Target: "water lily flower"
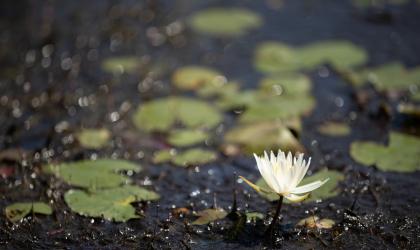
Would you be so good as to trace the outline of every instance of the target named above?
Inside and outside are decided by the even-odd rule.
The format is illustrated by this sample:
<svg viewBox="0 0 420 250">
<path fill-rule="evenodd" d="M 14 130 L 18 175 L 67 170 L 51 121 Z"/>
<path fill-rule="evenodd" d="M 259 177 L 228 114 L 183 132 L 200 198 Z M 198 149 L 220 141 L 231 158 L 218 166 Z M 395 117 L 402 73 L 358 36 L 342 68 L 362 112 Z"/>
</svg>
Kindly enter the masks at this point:
<svg viewBox="0 0 420 250">
<path fill-rule="evenodd" d="M 290 151 L 287 155 L 279 149 L 279 151 L 276 157 L 272 150 L 269 157 L 266 151 L 263 156 L 260 157 L 254 154 L 258 168 L 263 178 L 271 190 L 262 188 L 254 184 L 245 178 L 240 176 L 246 183 L 258 192 L 265 193 L 265 194 L 274 193 L 278 195 L 281 201 L 283 197 L 293 202 L 299 202 L 305 199 L 309 196 L 310 192 L 320 187 L 328 181 L 328 178 L 322 181 L 318 180 L 308 184 L 297 187 L 304 177 L 310 165 L 311 158 L 306 162 L 303 158 L 303 154 L 298 154 L 298 156 L 293 157 Z"/>
</svg>

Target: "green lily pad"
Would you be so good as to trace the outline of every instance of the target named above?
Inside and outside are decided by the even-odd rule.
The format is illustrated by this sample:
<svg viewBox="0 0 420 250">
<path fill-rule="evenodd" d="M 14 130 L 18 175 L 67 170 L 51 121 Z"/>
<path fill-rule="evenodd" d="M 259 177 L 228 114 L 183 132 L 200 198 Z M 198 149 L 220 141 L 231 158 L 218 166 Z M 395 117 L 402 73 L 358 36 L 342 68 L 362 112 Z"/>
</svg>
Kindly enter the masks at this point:
<svg viewBox="0 0 420 250">
<path fill-rule="evenodd" d="M 190 149 L 176 155 L 172 158 L 172 162 L 177 165 L 185 167 L 193 165 L 200 165 L 208 163 L 217 159 L 217 156 L 215 152 L 208 150 L 206 150 L 197 148 L 195 149 Z"/>
<path fill-rule="evenodd" d="M 212 128 L 221 122 L 222 116 L 218 110 L 207 103 L 199 100 L 189 98 L 177 97 L 170 97 L 154 100 L 140 105 L 133 118 L 135 125 L 140 129 L 148 131 L 164 131 L 169 130 L 177 121 L 189 128 L 194 128 L 201 127 Z"/>
<path fill-rule="evenodd" d="M 52 211 L 51 207 L 47 204 L 42 202 L 18 202 L 7 206 L 5 209 L 5 213 L 8 220 L 12 222 L 16 222 L 19 221 L 25 217 L 32 212 L 34 213 L 46 215 L 51 215 Z"/>
<path fill-rule="evenodd" d="M 369 81 L 379 90 L 387 90 L 387 91 L 408 89 L 412 85 L 420 85 L 420 67 L 415 68 L 410 70 L 406 69 L 404 65 L 399 62 L 392 62 L 380 66 L 363 70 L 357 73 L 353 72 L 351 73 L 355 76 L 351 79 L 351 83 L 357 85 L 361 85 Z"/>
<path fill-rule="evenodd" d="M 152 191 L 136 186 L 130 186 L 126 185 L 126 186 L 102 190 L 97 192 L 89 193 L 79 190 L 70 190 L 65 194 L 64 198 L 69 207 L 75 212 L 83 216 L 94 217 L 103 217 L 108 220 L 112 220 L 118 222 L 124 222 L 130 219 L 141 218 L 136 213 L 135 208 L 129 204 L 131 203 L 141 201 L 156 200 L 160 198 L 158 194 Z"/>
<path fill-rule="evenodd" d="M 52 173 L 61 178 L 69 184 L 72 185 L 92 189 L 97 189 L 115 187 L 125 183 L 129 183 L 131 181 L 117 172 L 122 171 L 132 171 L 137 172 L 141 170 L 141 167 L 133 163 L 123 160 L 101 159 L 96 161 L 85 160 L 69 163 L 64 163 L 56 165 L 49 165 L 45 167 L 45 171 Z"/>
<path fill-rule="evenodd" d="M 299 221 L 296 225 L 296 226 L 301 227 L 305 227 L 311 229 L 315 228 L 316 229 L 330 229 L 335 225 L 335 221 L 332 220 L 327 218 L 320 219 L 318 216 L 310 216 Z"/>
<path fill-rule="evenodd" d="M 176 155 L 176 151 L 173 149 L 163 149 L 165 150 L 160 150 L 154 153 L 152 161 L 153 163 L 158 164 L 166 162 L 168 162 Z"/>
<path fill-rule="evenodd" d="M 311 80 L 307 76 L 300 74 L 289 74 L 285 75 L 276 75 L 263 78 L 260 82 L 260 92 L 264 93 L 267 96 L 290 96 L 290 97 L 310 95 L 311 85 Z"/>
<path fill-rule="evenodd" d="M 190 146 L 204 141 L 208 139 L 209 137 L 208 133 L 205 132 L 201 130 L 194 130 L 185 129 L 181 130 L 172 130 L 169 136 L 168 141 L 171 145 L 183 147 L 184 146 Z"/>
<path fill-rule="evenodd" d="M 235 94 L 238 93 L 239 89 L 239 83 L 237 82 L 226 82 L 225 84 L 219 85 L 211 84 L 213 85 L 206 85 L 201 88 L 197 89 L 197 94 L 202 97 L 211 97 L 215 96 L 219 97 L 230 96 Z"/>
<path fill-rule="evenodd" d="M 83 147 L 91 149 L 99 149 L 106 145 L 107 144 L 109 140 L 111 135 L 108 129 L 103 128 L 101 129 L 84 129 L 77 133 L 76 137 L 79 142 Z"/>
<path fill-rule="evenodd" d="M 378 143 L 365 141 L 356 141 L 351 144 L 350 151 L 351 156 L 358 162 L 367 165 L 375 165 L 380 169 L 384 171 L 409 172 L 420 170 L 420 139 L 414 136 L 404 134 L 396 132 L 391 132 L 388 145 L 386 146 Z"/>
<path fill-rule="evenodd" d="M 326 122 L 318 127 L 318 130 L 321 134 L 329 136 L 346 136 L 350 134 L 351 130 L 351 129 L 348 125 L 344 123 L 334 122 Z"/>
<path fill-rule="evenodd" d="M 224 139 L 226 143 L 239 145 L 247 154 L 257 153 L 261 153 L 265 150 L 274 150 L 281 149 L 286 151 L 301 152 L 305 152 L 304 148 L 290 131 L 289 129 L 279 122 L 263 122 L 259 123 L 249 124 L 238 126 L 236 127 L 226 133 Z"/>
<path fill-rule="evenodd" d="M 209 223 L 217 220 L 224 219 L 227 215 L 228 214 L 225 210 L 221 209 L 204 209 L 206 210 L 198 211 L 196 215 L 200 217 L 191 223 L 194 225 L 205 225 Z"/>
<path fill-rule="evenodd" d="M 277 73 L 287 71 L 294 71 L 302 69 L 307 70 L 311 70 L 320 65 L 328 63 L 337 68 L 341 69 L 346 68 L 350 68 L 361 65 L 367 62 L 368 57 L 365 50 L 347 41 L 337 40 L 328 40 L 310 44 L 299 48 L 295 48 L 279 42 L 266 42 L 259 45 L 256 50 L 255 55 L 255 67 L 260 71 L 264 73 Z"/>
<path fill-rule="evenodd" d="M 261 17 L 256 13 L 249 10 L 237 8 L 213 8 L 200 11 L 191 16 L 188 22 L 189 25 L 197 32 L 213 36 L 222 37 L 231 37 L 240 36 L 245 34 L 251 30 L 257 28 L 261 26 L 263 22 Z"/>
<path fill-rule="evenodd" d="M 226 79 L 221 73 L 217 71 L 207 67 L 195 66 L 186 66 L 180 68 L 176 70 L 172 77 L 173 82 L 179 89 L 186 90 L 196 90 L 206 86 L 220 86 L 226 83 Z"/>
<path fill-rule="evenodd" d="M 399 103 L 397 107 L 398 112 L 403 114 L 420 117 L 420 104 L 406 103 Z"/>
<path fill-rule="evenodd" d="M 298 186 L 300 186 L 319 180 L 324 180 L 329 177 L 329 180 L 324 185 L 317 189 L 312 192 L 311 193 L 308 199 L 307 199 L 302 202 L 309 202 L 319 200 L 323 200 L 339 195 L 340 191 L 338 187 L 338 183 L 344 179 L 344 175 L 337 171 L 332 170 L 328 170 L 324 168 L 311 176 L 305 177 L 302 181 Z M 276 194 L 269 194 L 259 193 L 262 197 L 270 201 L 275 201 L 279 199 L 279 196 Z M 264 179 L 260 178 L 255 184 L 265 189 L 270 189 L 264 180 Z M 289 203 L 286 199 L 284 203 Z"/>
<path fill-rule="evenodd" d="M 248 212 L 244 215 L 246 215 L 247 222 L 251 222 L 254 223 L 258 220 L 262 220 L 264 219 L 264 215 L 262 213 L 256 212 Z"/>
<path fill-rule="evenodd" d="M 121 57 L 112 57 L 107 59 L 102 62 L 102 69 L 107 72 L 115 74 L 132 73 L 136 72 L 141 66 L 141 62 L 139 58 L 138 57 L 128 56 L 125 56 Z"/>
</svg>

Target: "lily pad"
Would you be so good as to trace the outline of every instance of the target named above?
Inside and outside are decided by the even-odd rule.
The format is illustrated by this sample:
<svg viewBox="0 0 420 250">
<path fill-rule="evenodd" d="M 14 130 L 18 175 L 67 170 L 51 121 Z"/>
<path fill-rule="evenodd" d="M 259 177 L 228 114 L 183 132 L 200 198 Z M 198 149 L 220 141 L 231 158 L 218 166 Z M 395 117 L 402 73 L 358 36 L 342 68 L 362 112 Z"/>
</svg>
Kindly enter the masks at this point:
<svg viewBox="0 0 420 250">
<path fill-rule="evenodd" d="M 217 87 L 222 85 L 226 83 L 226 78 L 219 72 L 210 68 L 198 66 L 186 66 L 180 68 L 176 70 L 172 77 L 173 82 L 179 89 L 186 90 L 196 90 L 208 86 L 212 86 L 212 85 Z"/>
<path fill-rule="evenodd" d="M 249 124 L 238 126 L 227 132 L 224 138 L 226 143 L 239 145 L 245 152 L 250 154 L 255 153 L 261 153 L 265 150 L 274 150 L 281 149 L 286 151 L 301 152 L 305 151 L 304 147 L 300 144 L 298 140 L 283 123 L 277 122 L 262 122 L 258 123 Z"/>
<path fill-rule="evenodd" d="M 99 149 L 106 145 L 107 144 L 109 140 L 111 135 L 108 129 L 103 128 L 101 129 L 84 129 L 80 131 L 80 132 L 76 134 L 76 137 L 81 145 L 86 148 L 93 149 Z"/>
<path fill-rule="evenodd" d="M 228 213 L 225 210 L 217 208 L 218 209 L 207 209 L 197 212 L 197 214 L 196 215 L 200 217 L 191 223 L 194 225 L 205 225 L 210 223 L 211 222 L 222 219 L 226 217 Z"/>
<path fill-rule="evenodd" d="M 201 130 L 192 130 L 184 129 L 182 130 L 173 130 L 170 134 L 168 140 L 169 143 L 174 146 L 181 146 L 179 147 L 186 146 L 190 146 L 204 141 L 208 139 L 209 137 L 208 133 L 205 132 Z"/>
<path fill-rule="evenodd" d="M 196 13 L 190 17 L 188 24 L 197 32 L 213 36 L 222 37 L 231 37 L 240 36 L 245 34 L 251 30 L 257 28 L 261 26 L 263 22 L 261 17 L 256 13 L 252 11 L 244 9 L 238 8 L 212 8 L 203 10 Z"/>
<path fill-rule="evenodd" d="M 16 222 L 19 221 L 25 217 L 32 212 L 34 213 L 46 215 L 51 215 L 52 211 L 51 207 L 47 204 L 42 202 L 18 202 L 7 206 L 5 209 L 5 213 L 8 220 L 12 222 Z"/>
<path fill-rule="evenodd" d="M 176 155 L 172 158 L 172 162 L 177 165 L 185 167 L 193 165 L 200 165 L 208 163 L 217 159 L 217 156 L 215 152 L 208 150 L 206 150 L 197 148 L 195 149 L 190 149 L 184 152 L 180 153 Z"/>
<path fill-rule="evenodd" d="M 120 57 L 113 57 L 106 59 L 102 62 L 102 69 L 107 72 L 115 74 L 132 73 L 136 72 L 141 66 L 141 62 L 139 58 L 138 57 L 128 56 L 124 56 Z"/>
<path fill-rule="evenodd" d="M 170 97 L 154 100 L 140 105 L 133 118 L 135 125 L 140 129 L 148 131 L 164 131 L 169 130 L 177 121 L 189 128 L 194 128 L 201 127 L 212 128 L 222 121 L 222 116 L 218 110 L 207 103 L 199 100 L 181 97 Z"/>
<path fill-rule="evenodd" d="M 420 85 L 420 67 L 415 68 L 410 70 L 405 68 L 406 67 L 399 62 L 393 62 L 379 66 L 363 70 L 358 73 L 352 73 L 357 75 L 353 77 L 351 82 L 356 85 L 360 85 L 367 82 L 371 82 L 378 90 L 387 90 L 387 91 L 408 89 L 412 85 Z"/>
<path fill-rule="evenodd" d="M 103 217 L 108 220 L 112 220 L 118 222 L 124 222 L 130 219 L 141 218 L 136 213 L 135 208 L 129 204 L 131 203 L 141 201 L 157 200 L 161 197 L 156 193 L 137 186 L 130 186 L 126 185 L 121 187 L 102 190 L 97 192 L 89 193 L 79 190 L 70 190 L 65 194 L 64 198 L 69 207 L 75 212 L 83 216 L 94 217 Z"/>
<path fill-rule="evenodd" d="M 310 216 L 299 221 L 296 226 L 305 227 L 311 229 L 330 229 L 335 225 L 335 221 L 326 218 L 322 219 L 321 219 L 317 216 Z"/>
<path fill-rule="evenodd" d="M 244 215 L 246 215 L 247 222 L 251 222 L 254 223 L 258 220 L 263 220 L 264 218 L 264 214 L 257 212 L 248 212 Z"/>
<path fill-rule="evenodd" d="M 176 154 L 176 153 L 175 149 L 163 149 L 165 150 L 160 150 L 155 152 L 153 156 L 152 162 L 156 164 L 164 163 L 165 162 L 169 162 Z"/>
<path fill-rule="evenodd" d="M 318 130 L 321 134 L 329 136 L 346 136 L 350 134 L 351 130 L 351 129 L 348 125 L 344 123 L 334 122 L 327 122 L 318 127 Z"/>
<path fill-rule="evenodd" d="M 317 189 L 312 192 L 311 193 L 308 199 L 307 199 L 302 202 L 308 202 L 327 199 L 337 195 L 341 192 L 338 187 L 338 183 L 344 179 L 344 175 L 337 171 L 324 169 L 312 175 L 304 178 L 298 186 L 300 186 L 319 180 L 323 180 L 329 178 L 329 179 L 324 185 Z M 270 201 L 274 201 L 279 199 L 279 196 L 275 194 L 267 194 L 259 193 L 262 197 Z M 260 178 L 255 184 L 260 187 L 265 189 L 269 188 L 264 179 Z M 286 199 L 285 203 L 289 203 Z"/>
<path fill-rule="evenodd" d="M 378 143 L 365 141 L 356 141 L 351 144 L 350 151 L 351 156 L 358 162 L 367 165 L 375 165 L 380 169 L 384 171 L 409 172 L 420 170 L 420 139 L 414 136 L 404 134 L 396 132 L 391 132 L 388 145 L 383 145 Z"/>
<path fill-rule="evenodd" d="M 49 165 L 45 167 L 45 171 L 52 173 L 61 178 L 69 184 L 80 187 L 83 187 L 91 189 L 97 189 L 115 187 L 131 181 L 117 172 L 122 171 L 132 171 L 137 172 L 141 170 L 141 167 L 133 163 L 123 160 L 101 159 L 96 161 L 85 160 L 69 163 L 64 163 L 56 165 Z"/>
<path fill-rule="evenodd" d="M 403 114 L 420 117 L 420 104 L 408 103 L 399 103 L 397 107 L 398 112 L 402 113 Z"/>
<path fill-rule="evenodd" d="M 277 73 L 287 71 L 294 71 L 302 69 L 307 70 L 311 70 L 320 65 L 328 63 L 335 67 L 340 69 L 345 68 L 350 68 L 361 65 L 367 62 L 368 57 L 365 50 L 347 41 L 339 40 L 328 40 L 314 43 L 298 48 L 294 48 L 281 42 L 266 42 L 259 45 L 256 50 L 255 55 L 255 67 L 260 71 L 264 73 Z"/>
<path fill-rule="evenodd" d="M 263 78 L 260 82 L 260 91 L 266 95 L 270 96 L 301 96 L 310 95 L 311 85 L 311 80 L 307 76 L 300 74 L 287 74 L 285 75 L 276 75 Z"/>
</svg>

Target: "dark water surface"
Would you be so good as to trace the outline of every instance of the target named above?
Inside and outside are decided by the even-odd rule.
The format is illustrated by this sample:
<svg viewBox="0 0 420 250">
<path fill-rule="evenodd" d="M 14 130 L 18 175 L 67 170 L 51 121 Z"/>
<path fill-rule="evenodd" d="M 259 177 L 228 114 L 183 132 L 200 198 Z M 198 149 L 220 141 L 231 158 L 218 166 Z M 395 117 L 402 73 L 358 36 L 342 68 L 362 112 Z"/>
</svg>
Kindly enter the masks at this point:
<svg viewBox="0 0 420 250">
<path fill-rule="evenodd" d="M 0 246 L 10 249 L 80 248 L 223 249 L 259 249 L 264 245 L 261 236 L 264 227 L 263 223 L 249 224 L 233 239 L 227 236 L 233 222 L 224 220 L 209 226 L 193 226 L 183 223 L 191 220 L 170 215 L 173 207 L 183 207 L 198 211 L 216 205 L 228 209 L 232 206 L 234 188 L 238 191 L 237 200 L 239 209 L 265 213 L 275 207 L 241 184 L 236 184 L 235 174 L 259 177 L 251 157 L 221 158 L 215 162 L 198 168 L 182 169 L 167 165 L 154 165 L 142 159 L 144 145 L 159 143 L 142 139 L 131 122 L 131 117 L 138 104 L 156 97 L 179 93 L 170 84 L 170 75 L 177 66 L 195 64 L 214 67 L 233 79 L 239 80 L 245 89 L 256 87 L 261 75 L 254 70 L 252 60 L 255 46 L 262 41 L 277 40 L 296 46 L 320 40 L 335 39 L 349 40 L 369 51 L 369 67 L 397 60 L 409 67 L 420 65 L 420 5 L 414 2 L 400 6 L 363 10 L 355 8 L 349 1 L 286 1 L 280 10 L 270 9 L 265 1 L 115 1 L 93 0 L 88 1 L 2 1 L 0 12 L 0 149 L 22 148 L 32 153 L 25 162 L 2 160 L 1 165 L 15 168 L 13 176 L 0 179 L 0 208 L 17 201 L 32 200 L 53 201 L 54 216 L 30 216 L 21 223 L 13 225 L 0 215 Z M 419 135 L 419 123 L 400 116 L 390 118 L 381 111 L 380 103 L 388 99 L 366 86 L 371 101 L 363 108 L 357 103 L 354 89 L 326 66 L 327 76 L 315 70 L 311 75 L 317 107 L 304 121 L 301 140 L 313 158 L 312 171 L 325 166 L 343 172 L 346 177 L 340 195 L 317 204 L 284 205 L 282 222 L 286 232 L 273 246 L 289 249 L 306 248 L 381 249 L 414 249 L 420 246 L 420 181 L 420 173 L 386 173 L 354 163 L 348 152 L 349 143 L 357 138 L 386 142 L 390 128 Z M 67 188 L 51 177 L 40 173 L 40 166 L 49 160 L 68 161 L 89 158 L 94 154 L 101 157 L 124 157 L 142 164 L 145 170 L 131 177 L 135 183 L 149 185 L 163 196 L 159 202 L 137 204 L 136 208 L 145 212 L 145 218 L 124 223 L 116 223 L 79 216 L 69 210 L 61 196 Z M 261 13 L 265 22 L 264 26 L 243 37 L 232 39 L 217 39 L 195 34 L 186 27 L 178 34 L 161 41 L 153 34 L 156 29 L 161 32 L 171 23 L 184 21 L 185 17 L 197 10 L 215 6 L 242 6 Z M 97 151 L 83 149 L 74 144 L 64 144 L 63 140 L 80 127 L 108 127 L 113 132 L 113 146 Z M 137 55 L 145 61 L 144 70 L 137 75 L 122 75 L 118 80 L 101 70 L 102 59 L 119 55 Z M 313 212 L 321 212 L 322 216 L 334 219 L 338 224 L 333 230 L 311 233 L 293 230 L 291 224 Z M 351 135 L 340 138 L 321 136 L 315 128 L 325 120 L 348 122 L 352 129 Z M 57 124 L 67 121 L 71 132 L 57 133 Z M 160 73 L 152 76 L 154 84 L 149 86 L 143 82 L 156 67 Z M 226 127 L 232 126 L 231 118 L 227 118 Z M 113 112 L 118 112 L 118 119 L 111 118 Z"/>
</svg>

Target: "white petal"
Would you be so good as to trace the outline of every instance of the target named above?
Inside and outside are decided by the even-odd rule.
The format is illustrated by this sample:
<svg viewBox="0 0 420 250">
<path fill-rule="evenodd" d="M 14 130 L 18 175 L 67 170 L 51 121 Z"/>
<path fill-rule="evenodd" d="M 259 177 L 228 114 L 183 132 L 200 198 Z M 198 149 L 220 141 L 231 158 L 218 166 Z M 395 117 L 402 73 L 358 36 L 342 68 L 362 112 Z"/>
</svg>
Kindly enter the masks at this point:
<svg viewBox="0 0 420 250">
<path fill-rule="evenodd" d="M 309 193 L 306 194 L 301 196 L 293 194 L 290 194 L 284 195 L 285 198 L 293 202 L 299 202 L 305 200 L 309 195 Z"/>
<path fill-rule="evenodd" d="M 267 184 L 271 189 L 277 193 L 280 191 L 279 186 L 276 180 L 269 162 L 265 161 L 267 160 L 263 158 L 261 158 L 255 154 L 254 155 L 255 159 L 257 163 L 257 166 L 260 172 L 260 173 Z"/>
<path fill-rule="evenodd" d="M 297 187 L 290 191 L 290 192 L 294 194 L 298 194 L 307 193 L 312 191 L 318 188 L 324 184 L 330 179 L 328 177 L 326 180 L 322 181 L 317 181 L 298 187 Z"/>
</svg>

